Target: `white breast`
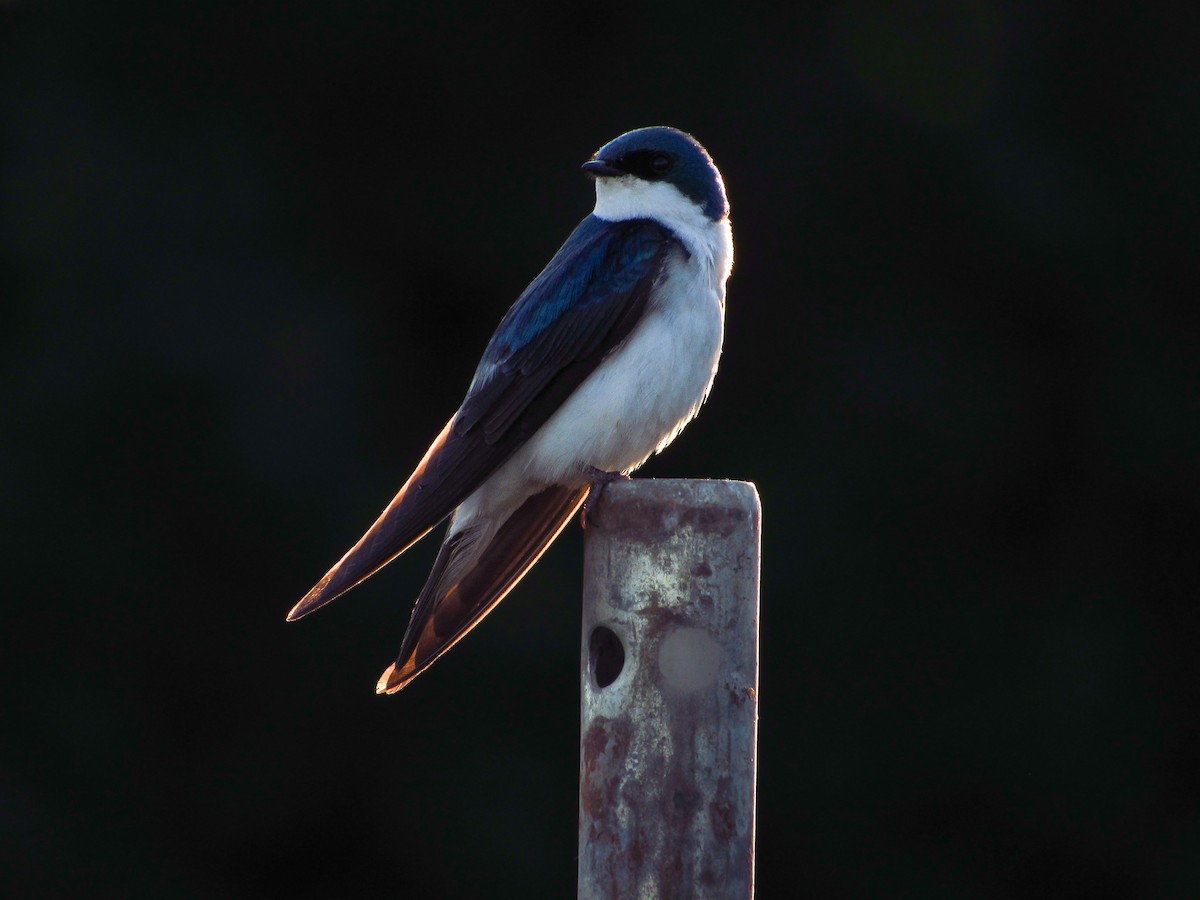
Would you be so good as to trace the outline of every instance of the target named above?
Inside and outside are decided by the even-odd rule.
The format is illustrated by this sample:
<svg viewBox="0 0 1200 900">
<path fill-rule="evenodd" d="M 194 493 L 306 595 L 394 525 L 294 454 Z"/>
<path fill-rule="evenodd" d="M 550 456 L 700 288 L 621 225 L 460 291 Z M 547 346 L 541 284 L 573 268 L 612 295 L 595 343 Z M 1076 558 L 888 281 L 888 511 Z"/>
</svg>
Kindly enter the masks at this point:
<svg viewBox="0 0 1200 900">
<path fill-rule="evenodd" d="M 584 469 L 589 466 L 606 471 L 628 471 L 644 462 L 652 453 L 666 446 L 699 409 L 715 376 L 723 335 L 723 298 L 695 264 L 681 258 L 669 262 L 668 275 L 656 302 L 626 342 L 594 371 L 523 449 L 526 473 L 537 480 L 555 482 L 588 481 Z"/>
<path fill-rule="evenodd" d="M 588 468 L 611 472 L 629 472 L 669 444 L 698 411 L 714 380 L 723 340 L 725 285 L 732 266 L 732 236 L 728 219 L 713 223 L 693 204 L 668 185 L 611 184 L 625 179 L 598 180 L 595 215 L 608 219 L 655 218 L 671 228 L 683 244 L 667 261 L 661 281 L 641 321 L 630 334 L 571 395 L 564 404 L 461 508 L 453 528 L 459 528 L 487 509 L 504 507 L 534 491 L 537 484 L 588 484 Z"/>
</svg>

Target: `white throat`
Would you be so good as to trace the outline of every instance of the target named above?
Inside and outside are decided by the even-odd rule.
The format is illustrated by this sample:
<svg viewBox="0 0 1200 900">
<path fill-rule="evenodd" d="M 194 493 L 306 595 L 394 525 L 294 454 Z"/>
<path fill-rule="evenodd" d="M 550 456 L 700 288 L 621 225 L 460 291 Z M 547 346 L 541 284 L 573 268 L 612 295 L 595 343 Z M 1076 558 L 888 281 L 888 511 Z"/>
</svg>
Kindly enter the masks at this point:
<svg viewBox="0 0 1200 900">
<path fill-rule="evenodd" d="M 596 179 L 596 201 L 593 215 L 612 222 L 646 217 L 658 221 L 669 228 L 681 239 L 691 254 L 722 264 L 722 255 L 731 258 L 731 253 L 722 253 L 723 247 L 730 242 L 728 217 L 714 223 L 703 212 L 701 206 L 684 195 L 674 186 L 665 182 L 650 182 L 631 175 L 600 177 Z"/>
</svg>

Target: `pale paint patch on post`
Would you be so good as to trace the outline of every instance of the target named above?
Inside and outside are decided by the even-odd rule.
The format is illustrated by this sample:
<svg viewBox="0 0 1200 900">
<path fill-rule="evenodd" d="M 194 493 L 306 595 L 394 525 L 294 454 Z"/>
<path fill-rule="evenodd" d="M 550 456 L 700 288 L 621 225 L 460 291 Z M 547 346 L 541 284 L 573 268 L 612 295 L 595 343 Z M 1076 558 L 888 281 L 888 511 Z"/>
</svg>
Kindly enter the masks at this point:
<svg viewBox="0 0 1200 900">
<path fill-rule="evenodd" d="M 761 511 L 754 485 L 740 482 L 637 479 L 608 485 L 585 535 L 578 896 L 587 900 L 643 898 L 723 898 L 747 900 L 753 896 L 758 644 L 758 600 Z"/>
</svg>

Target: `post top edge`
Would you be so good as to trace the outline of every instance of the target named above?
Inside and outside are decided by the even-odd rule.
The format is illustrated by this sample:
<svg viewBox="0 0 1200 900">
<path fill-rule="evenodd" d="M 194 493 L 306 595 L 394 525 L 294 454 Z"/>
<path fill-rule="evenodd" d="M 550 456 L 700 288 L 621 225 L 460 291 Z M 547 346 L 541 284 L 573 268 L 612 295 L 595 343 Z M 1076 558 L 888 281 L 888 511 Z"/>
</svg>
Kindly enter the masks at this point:
<svg viewBox="0 0 1200 900">
<path fill-rule="evenodd" d="M 626 481 L 613 482 L 606 489 L 603 503 L 611 508 L 619 507 L 629 503 L 640 503 L 654 505 L 665 503 L 693 506 L 711 506 L 740 507 L 755 517 L 761 516 L 761 502 L 755 483 L 728 479 L 648 478 L 633 478 Z"/>
</svg>

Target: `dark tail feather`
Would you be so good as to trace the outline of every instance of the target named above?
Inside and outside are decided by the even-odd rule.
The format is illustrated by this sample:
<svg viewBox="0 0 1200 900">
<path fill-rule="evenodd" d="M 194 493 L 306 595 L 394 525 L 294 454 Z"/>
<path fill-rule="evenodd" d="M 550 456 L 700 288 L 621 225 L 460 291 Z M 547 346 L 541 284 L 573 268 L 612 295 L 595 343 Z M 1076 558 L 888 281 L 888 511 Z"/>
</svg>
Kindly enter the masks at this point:
<svg viewBox="0 0 1200 900">
<path fill-rule="evenodd" d="M 579 508 L 588 489 L 552 486 L 528 498 L 499 528 L 486 547 L 478 548 L 467 531 L 454 535 L 444 543 L 429 578 L 417 602 L 396 662 L 384 672 L 377 686 L 377 693 L 393 693 L 401 689 L 470 631 L 498 603 L 536 561 Z"/>
<path fill-rule="evenodd" d="M 349 550 L 287 615 L 287 621 L 295 621 L 327 604 L 376 572 L 411 546 L 454 509 L 463 498 L 456 494 L 438 498 L 419 481 L 425 479 L 431 462 L 447 442 L 454 422 L 452 418 L 429 449 L 415 471 L 364 536 Z"/>
</svg>

